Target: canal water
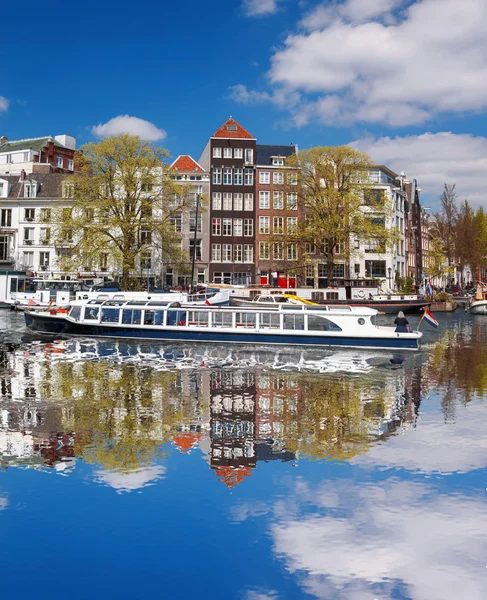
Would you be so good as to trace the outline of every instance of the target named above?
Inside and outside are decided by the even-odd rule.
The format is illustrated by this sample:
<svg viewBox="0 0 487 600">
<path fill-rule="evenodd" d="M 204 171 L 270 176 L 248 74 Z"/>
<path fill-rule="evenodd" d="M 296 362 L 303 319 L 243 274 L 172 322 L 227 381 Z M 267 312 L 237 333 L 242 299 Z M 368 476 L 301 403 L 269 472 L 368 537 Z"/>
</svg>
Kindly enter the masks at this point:
<svg viewBox="0 0 487 600">
<path fill-rule="evenodd" d="M 304 350 L 144 344 L 88 339 L 55 339 L 26 333 L 22 315 L 2 310 L 0 317 L 0 556 L 2 597 L 12 599 L 67 597 L 71 599 L 210 599 L 215 600 L 352 599 L 479 600 L 487 597 L 487 402 L 487 317 L 471 317 L 461 311 L 441 317 L 439 330 L 422 323 L 425 335 L 420 353 L 345 350 Z"/>
</svg>

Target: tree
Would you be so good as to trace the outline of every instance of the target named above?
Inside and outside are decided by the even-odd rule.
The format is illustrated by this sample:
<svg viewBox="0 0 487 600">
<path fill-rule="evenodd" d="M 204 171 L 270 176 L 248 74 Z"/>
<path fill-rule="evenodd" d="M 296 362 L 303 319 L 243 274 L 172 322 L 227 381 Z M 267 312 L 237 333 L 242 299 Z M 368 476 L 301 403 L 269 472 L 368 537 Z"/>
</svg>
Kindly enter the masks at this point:
<svg viewBox="0 0 487 600">
<path fill-rule="evenodd" d="M 455 228 L 458 215 L 456 185 L 444 183 L 444 192 L 441 197 L 441 209 L 439 213 L 434 214 L 434 218 L 433 229 L 436 236 L 440 239 L 445 251 L 448 265 L 453 265 L 455 254 Z"/>
<path fill-rule="evenodd" d="M 317 252 L 327 264 L 328 279 L 332 278 L 334 268 L 338 261 L 349 262 L 352 254 L 351 241 L 370 242 L 376 248 L 375 252 L 385 252 L 386 247 L 397 241 L 397 233 L 395 227 L 387 227 L 387 221 L 392 209 L 386 196 L 379 190 L 374 190 L 370 181 L 370 169 L 374 166 L 368 156 L 349 147 L 317 147 L 302 151 L 288 160 L 287 166 L 296 168 L 298 175 L 297 180 L 298 206 L 302 214 L 296 233 L 292 236 L 287 236 L 289 243 L 297 243 L 304 260 L 310 262 L 310 247 Z"/>
<path fill-rule="evenodd" d="M 81 265 L 91 270 L 109 260 L 114 269 L 121 274 L 122 289 L 129 289 L 131 276 L 137 268 L 150 269 L 154 259 L 176 263 L 188 260 L 181 250 L 180 238 L 171 223 L 171 217 L 190 205 L 192 199 L 187 190 L 176 185 L 169 175 L 169 170 L 164 161 L 168 155 L 167 151 L 142 140 L 136 136 L 123 134 L 103 139 L 98 143 L 85 144 L 77 155 L 78 173 L 66 180 L 63 189 L 63 197 L 72 198 L 69 206 L 58 211 L 55 220 L 55 244 L 61 252 L 61 264 L 65 270 L 76 271 Z"/>
</svg>

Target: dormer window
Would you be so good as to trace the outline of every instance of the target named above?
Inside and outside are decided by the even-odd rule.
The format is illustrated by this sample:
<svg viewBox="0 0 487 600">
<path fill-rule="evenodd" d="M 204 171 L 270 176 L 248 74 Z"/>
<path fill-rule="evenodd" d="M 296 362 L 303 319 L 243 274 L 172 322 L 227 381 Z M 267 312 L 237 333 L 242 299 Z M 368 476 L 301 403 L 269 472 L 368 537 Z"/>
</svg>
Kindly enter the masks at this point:
<svg viewBox="0 0 487 600">
<path fill-rule="evenodd" d="M 62 197 L 65 198 L 73 198 L 74 196 L 74 183 L 67 182 L 63 182 L 62 187 Z"/>
<path fill-rule="evenodd" d="M 284 166 L 284 159 L 282 158 L 273 158 L 272 161 L 272 165 L 275 166 Z"/>
<path fill-rule="evenodd" d="M 29 183 L 24 183 L 24 197 L 27 198 L 35 198 L 37 194 L 37 184 L 36 182 L 33 182 Z"/>
<path fill-rule="evenodd" d="M 228 124 L 226 127 L 227 132 L 228 131 L 237 132 L 238 130 L 238 129 L 237 125 L 232 124 Z"/>
</svg>

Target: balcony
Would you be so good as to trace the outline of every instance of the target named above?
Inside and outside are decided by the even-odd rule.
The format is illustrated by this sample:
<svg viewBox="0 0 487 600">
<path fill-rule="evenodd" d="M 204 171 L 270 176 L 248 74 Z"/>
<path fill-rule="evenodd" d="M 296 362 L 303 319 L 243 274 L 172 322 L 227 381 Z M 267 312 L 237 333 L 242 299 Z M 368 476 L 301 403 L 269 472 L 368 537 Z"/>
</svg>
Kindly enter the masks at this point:
<svg viewBox="0 0 487 600">
<path fill-rule="evenodd" d="M 30 239 L 24 239 L 23 241 L 23 245 L 29 245 L 27 246 L 34 245 L 34 240 Z"/>
</svg>

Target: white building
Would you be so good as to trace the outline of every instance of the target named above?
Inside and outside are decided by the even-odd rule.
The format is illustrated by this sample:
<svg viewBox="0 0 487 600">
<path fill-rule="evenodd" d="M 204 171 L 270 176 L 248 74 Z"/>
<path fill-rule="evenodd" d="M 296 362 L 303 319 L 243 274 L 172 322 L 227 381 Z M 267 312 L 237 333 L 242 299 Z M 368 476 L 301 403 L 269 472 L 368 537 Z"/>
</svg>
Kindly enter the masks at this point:
<svg viewBox="0 0 487 600">
<path fill-rule="evenodd" d="M 76 147 L 76 138 L 68 135 L 58 135 L 54 137 L 49 136 L 11 141 L 5 136 L 0 137 L 0 174 L 16 175 L 23 171 L 29 174 L 43 165 L 46 172 L 53 171 L 63 173 L 72 173 L 74 169 L 74 155 Z"/>
</svg>

